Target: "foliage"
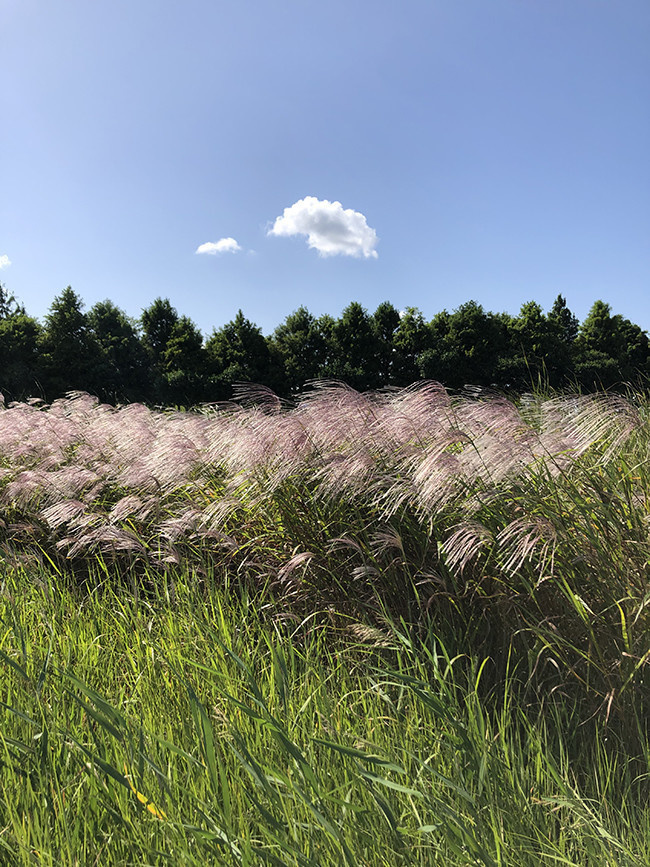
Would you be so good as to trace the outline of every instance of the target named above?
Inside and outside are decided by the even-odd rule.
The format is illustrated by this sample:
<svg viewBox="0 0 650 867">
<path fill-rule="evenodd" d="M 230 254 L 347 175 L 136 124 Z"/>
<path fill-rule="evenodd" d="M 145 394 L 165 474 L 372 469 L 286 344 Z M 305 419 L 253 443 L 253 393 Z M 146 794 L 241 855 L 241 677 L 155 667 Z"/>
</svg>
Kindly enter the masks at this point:
<svg viewBox="0 0 650 867">
<path fill-rule="evenodd" d="M 168 299 L 157 298 L 150 306 L 143 311 L 140 320 L 143 332 L 143 342 L 155 362 L 159 362 L 163 356 L 173 332 L 174 326 L 178 323 L 179 315 Z"/>
<path fill-rule="evenodd" d="M 337 630 L 311 619 L 287 623 L 273 598 L 261 593 L 252 598 L 208 574 L 200 586 L 188 569 L 171 572 L 146 598 L 136 598 L 107 583 L 101 559 L 95 565 L 104 586 L 83 597 L 50 567 L 9 568 L 0 605 L 3 620 L 0 809 L 2 861 L 7 864 L 172 864 L 378 865 L 465 865 L 612 864 L 628 867 L 650 863 L 648 789 L 638 772 L 648 761 L 636 762 L 601 724 L 588 739 L 577 727 L 570 702 L 557 702 L 536 715 L 516 701 L 516 672 L 509 674 L 498 696 L 487 696 L 483 685 L 491 662 L 451 655 L 432 631 L 415 641 L 401 625 L 386 623 L 380 628 L 351 619 Z"/>
<path fill-rule="evenodd" d="M 359 302 L 352 302 L 343 311 L 340 318 L 335 321 L 331 330 L 332 351 L 330 361 L 324 371 L 325 376 L 343 380 L 354 388 L 364 390 L 377 387 L 379 379 L 378 360 L 378 346 L 373 320 Z"/>
<path fill-rule="evenodd" d="M 101 387 L 100 364 L 101 350 L 91 330 L 87 316 L 84 312 L 82 299 L 69 286 L 55 298 L 46 317 L 43 330 L 40 335 L 39 354 L 39 365 L 45 393 L 50 399 L 69 391 L 87 389 L 97 394 Z"/>
<path fill-rule="evenodd" d="M 630 385 L 643 388 L 650 373 L 650 346 L 646 332 L 620 315 L 612 315 L 608 304 L 597 301 L 582 325 L 567 306 L 565 297 L 558 295 L 548 314 L 534 301 L 525 302 L 517 316 L 486 311 L 472 300 L 452 311 L 442 310 L 429 323 L 416 307 L 399 311 L 388 301 L 382 302 L 371 315 L 359 302 L 350 303 L 338 318 L 325 314 L 317 318 L 303 306 L 294 311 L 268 337 L 239 310 L 234 319 L 212 332 L 207 341 L 190 317 L 180 315 L 168 299 L 157 298 L 135 322 L 109 300 L 98 303 L 86 314 L 80 297 L 69 287 L 55 299 L 43 327 L 33 319 L 7 290 L 0 285 L 0 361 L 4 361 L 0 385 L 6 398 L 43 397 L 51 401 L 71 390 L 84 390 L 112 403 L 141 400 L 151 405 L 187 407 L 230 399 L 241 382 L 255 383 L 285 398 L 297 396 L 310 381 L 338 379 L 359 390 L 408 386 L 419 380 L 435 380 L 454 390 L 470 387 L 489 387 L 514 395 L 541 388 L 576 388 L 591 391 L 604 387 L 624 391 Z"/>
<path fill-rule="evenodd" d="M 423 370 L 427 351 L 431 349 L 433 341 L 433 334 L 425 322 L 423 314 L 417 308 L 409 307 L 400 315 L 400 321 L 394 336 L 394 345 L 395 355 L 393 384 L 400 386 L 406 386 L 422 378 L 427 378 Z"/>
<path fill-rule="evenodd" d="M 372 326 L 375 342 L 376 386 L 395 384 L 396 370 L 396 356 L 395 337 L 401 322 L 401 317 L 399 312 L 390 302 L 386 301 L 379 305 L 372 316 Z"/>
<path fill-rule="evenodd" d="M 269 348 L 272 355 L 276 357 L 281 368 L 281 375 L 284 382 L 284 391 L 289 394 L 299 393 L 309 380 L 317 378 L 326 365 L 327 355 L 327 337 L 322 331 L 316 319 L 305 307 L 301 307 L 286 318 L 284 322 L 276 328 L 269 342 Z"/>
<path fill-rule="evenodd" d="M 231 395 L 231 384 L 237 382 L 268 383 L 271 370 L 271 358 L 268 345 L 260 329 L 247 319 L 240 309 L 235 318 L 220 329 L 214 331 L 206 344 L 205 350 L 215 386 L 214 399 L 228 399 Z"/>
<path fill-rule="evenodd" d="M 41 335 L 41 328 L 37 321 L 23 312 L 16 311 L 0 319 L 0 369 L 2 377 L 0 387 L 5 396 L 13 400 L 23 399 L 40 391 L 40 384 L 38 380 L 39 359 L 37 346 Z"/>
<path fill-rule="evenodd" d="M 0 319 L 6 319 L 16 315 L 25 314 L 25 309 L 17 300 L 13 294 L 9 293 L 4 285 L 0 282 Z"/>
<path fill-rule="evenodd" d="M 430 325 L 433 339 L 433 348 L 422 353 L 419 360 L 420 371 L 423 378 L 439 380 L 452 388 L 462 388 L 465 384 L 487 386 L 496 384 L 498 364 L 507 344 L 506 324 L 503 318 L 484 311 L 481 305 L 472 301 L 462 305 L 451 315 L 445 311 L 435 316 Z"/>
<path fill-rule="evenodd" d="M 41 408 L 22 403 L 0 411 L 0 513 L 2 532 L 0 704 L 0 847 L 7 864 L 168 863 L 427 865 L 650 864 L 648 799 L 649 711 L 645 675 L 650 654 L 647 600 L 650 419 L 644 396 L 567 395 L 511 402 L 490 393 L 454 397 L 435 382 L 413 388 L 364 394 L 334 383 L 313 388 L 288 409 L 268 395 L 202 413 L 155 412 L 136 404 L 115 409 L 82 395 Z"/>
<path fill-rule="evenodd" d="M 188 317 L 182 316 L 173 325 L 160 361 L 165 383 L 163 398 L 164 404 L 192 406 L 204 399 L 207 377 L 206 371 L 207 361 L 201 332 Z"/>
<path fill-rule="evenodd" d="M 635 383 L 640 375 L 648 374 L 648 361 L 650 357 L 650 346 L 647 335 L 637 326 L 619 315 L 612 316 L 610 305 L 597 301 L 580 327 L 576 343 L 579 353 L 579 357 L 576 367 L 577 378 L 588 388 L 599 387 L 610 387 L 621 382 Z"/>
<path fill-rule="evenodd" d="M 124 312 L 110 301 L 106 300 L 94 305 L 88 313 L 87 322 L 100 351 L 98 379 L 99 386 L 98 395 L 109 402 L 144 400 L 150 392 L 150 377 L 147 355 L 137 329 L 136 323 L 129 319 Z"/>
</svg>

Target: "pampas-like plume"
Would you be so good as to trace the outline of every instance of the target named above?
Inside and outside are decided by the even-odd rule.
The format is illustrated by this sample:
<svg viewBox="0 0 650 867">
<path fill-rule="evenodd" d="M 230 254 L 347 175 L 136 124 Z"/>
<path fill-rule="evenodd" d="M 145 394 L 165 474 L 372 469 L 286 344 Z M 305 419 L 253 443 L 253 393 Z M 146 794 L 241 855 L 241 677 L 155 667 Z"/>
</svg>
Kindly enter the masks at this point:
<svg viewBox="0 0 650 867">
<path fill-rule="evenodd" d="M 493 535 L 488 528 L 476 521 L 468 520 L 452 528 L 452 531 L 443 544 L 443 550 L 448 567 L 454 572 L 461 574 L 468 565 L 477 558 L 483 548 L 493 542 Z"/>
<path fill-rule="evenodd" d="M 539 574 L 539 578 L 553 574 L 555 553 L 558 541 L 558 534 L 550 521 L 543 517 L 532 516 L 516 519 L 507 525 L 497 536 L 502 567 L 507 574 L 515 575 L 527 561 L 531 561 L 535 555 L 536 563 L 536 570 Z"/>
<path fill-rule="evenodd" d="M 41 512 L 41 516 L 52 529 L 57 529 L 62 526 L 68 524 L 85 512 L 86 508 L 85 504 L 77 500 L 63 500 L 55 505 L 47 508 Z"/>
<path fill-rule="evenodd" d="M 540 479 L 567 473 L 587 454 L 602 466 L 612 459 L 633 431 L 644 423 L 637 408 L 623 397 L 606 395 L 560 397 L 545 401 L 514 403 L 493 395 L 451 397 L 438 382 L 363 395 L 338 382 L 318 383 L 289 409 L 266 390 L 242 393 L 243 406 L 233 403 L 196 413 L 154 412 L 138 404 L 114 409 L 78 393 L 45 407 L 18 403 L 0 411 L 0 512 L 29 512 L 55 531 L 66 526 L 68 548 L 80 554 L 89 547 L 112 546 L 113 550 L 139 550 L 140 541 L 120 534 L 133 526 L 154 550 L 179 538 L 233 539 L 235 515 L 269 526 L 282 519 L 268 506 L 273 497 L 305 497 L 300 514 L 309 515 L 315 501 L 338 508 L 353 503 L 356 515 L 375 516 L 376 526 L 364 526 L 373 535 L 403 514 L 431 529 L 435 520 L 442 528 L 443 552 L 451 569 L 462 571 L 489 542 L 489 533 L 494 533 L 506 571 L 516 571 L 530 559 L 551 565 L 557 537 L 552 526 L 522 515 L 503 492 L 537 485 Z M 313 540 L 286 538 L 285 551 L 313 547 Z M 632 502 L 645 503 L 645 497 L 632 491 Z M 279 523 L 270 533 L 292 532 Z"/>
<path fill-rule="evenodd" d="M 99 551 L 103 553 L 110 553 L 145 554 L 146 550 L 141 541 L 131 532 L 112 526 L 103 525 L 88 530 L 74 537 L 64 539 L 56 545 L 61 550 L 65 551 L 68 557 L 72 558 L 78 555 Z"/>
</svg>

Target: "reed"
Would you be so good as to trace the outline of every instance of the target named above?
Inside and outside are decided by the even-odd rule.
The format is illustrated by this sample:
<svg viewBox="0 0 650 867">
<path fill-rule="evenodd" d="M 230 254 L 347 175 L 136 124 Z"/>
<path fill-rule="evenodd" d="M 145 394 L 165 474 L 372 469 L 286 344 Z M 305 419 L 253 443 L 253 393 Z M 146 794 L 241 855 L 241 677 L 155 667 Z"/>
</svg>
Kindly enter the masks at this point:
<svg viewBox="0 0 650 867">
<path fill-rule="evenodd" d="M 647 606 L 650 427 L 644 396 L 569 395 L 511 401 L 491 394 L 449 395 L 438 383 L 368 395 L 326 382 L 287 407 L 256 389 L 239 403 L 191 413 L 155 412 L 139 405 L 109 408 L 80 393 L 46 407 L 18 404 L 0 411 L 1 620 L 0 841 L 6 863 L 469 864 L 648 864 L 648 704 L 645 677 L 650 651 Z"/>
</svg>

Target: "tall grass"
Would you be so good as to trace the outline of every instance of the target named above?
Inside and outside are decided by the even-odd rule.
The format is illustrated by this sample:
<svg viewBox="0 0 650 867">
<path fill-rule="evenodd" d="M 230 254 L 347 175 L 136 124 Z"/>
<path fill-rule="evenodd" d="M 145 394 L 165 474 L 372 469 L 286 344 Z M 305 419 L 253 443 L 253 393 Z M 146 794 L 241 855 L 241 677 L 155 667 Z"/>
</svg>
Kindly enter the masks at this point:
<svg viewBox="0 0 650 867">
<path fill-rule="evenodd" d="M 277 604 L 264 597 L 254 600 L 212 585 L 201 593 L 178 574 L 173 604 L 162 593 L 136 603 L 131 594 L 110 587 L 89 595 L 62 589 L 50 570 L 28 575 L 16 570 L 6 577 L 3 599 L 0 847 L 6 864 L 380 864 L 650 864 L 649 810 L 631 758 L 610 743 L 602 724 L 588 741 L 575 735 L 571 705 L 532 715 L 517 704 L 508 679 L 498 699 L 487 706 L 480 685 L 486 666 L 470 658 L 451 658 L 432 631 L 415 644 L 403 627 L 315 626 L 315 617 L 289 628 L 277 625 Z"/>
<path fill-rule="evenodd" d="M 410 389 L 363 395 L 337 384 L 320 385 L 289 408 L 259 389 L 243 402 L 192 414 L 153 412 L 139 405 L 113 409 L 80 394 L 46 407 L 18 404 L 0 412 L 0 516 L 3 522 L 0 647 L 3 707 L 0 839 L 8 863 L 477 864 L 648 864 L 648 614 L 648 410 L 642 396 L 574 395 L 513 403 L 494 395 L 451 396 L 434 382 Z"/>
</svg>

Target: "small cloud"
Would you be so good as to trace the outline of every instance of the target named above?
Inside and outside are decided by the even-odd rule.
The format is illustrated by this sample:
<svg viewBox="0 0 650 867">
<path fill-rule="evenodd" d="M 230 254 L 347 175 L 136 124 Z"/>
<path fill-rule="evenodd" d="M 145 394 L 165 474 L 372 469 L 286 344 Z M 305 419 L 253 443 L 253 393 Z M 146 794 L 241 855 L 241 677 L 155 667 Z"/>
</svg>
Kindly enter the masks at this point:
<svg viewBox="0 0 650 867">
<path fill-rule="evenodd" d="M 378 239 L 375 230 L 369 227 L 364 215 L 351 209 L 344 209 L 339 201 L 320 200 L 312 196 L 308 196 L 286 208 L 281 216 L 277 217 L 268 235 L 280 236 L 307 235 L 308 246 L 317 250 L 322 257 L 338 255 L 371 258 L 377 258 L 378 254 L 375 249 Z"/>
<path fill-rule="evenodd" d="M 216 242 L 207 242 L 200 245 L 195 252 L 198 254 L 218 255 L 224 253 L 235 253 L 241 251 L 241 247 L 235 239 L 231 237 L 225 237 Z"/>
<path fill-rule="evenodd" d="M 11 265 L 11 262 L 8 256 L 3 254 L 4 255 L 0 255 L 0 270 L 5 268 Z"/>
</svg>

